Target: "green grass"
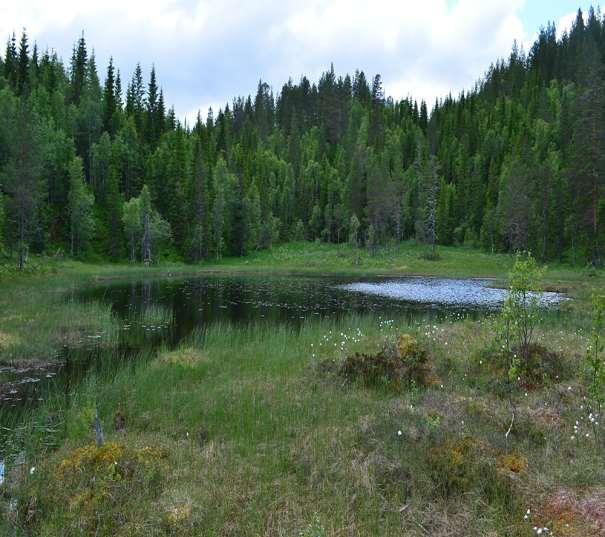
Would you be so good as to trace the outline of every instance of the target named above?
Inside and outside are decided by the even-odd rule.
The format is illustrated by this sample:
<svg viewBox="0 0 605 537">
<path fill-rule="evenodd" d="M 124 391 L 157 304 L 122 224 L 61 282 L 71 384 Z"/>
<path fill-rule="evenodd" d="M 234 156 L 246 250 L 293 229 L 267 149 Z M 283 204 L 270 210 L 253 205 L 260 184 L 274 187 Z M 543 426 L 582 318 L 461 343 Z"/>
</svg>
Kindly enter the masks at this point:
<svg viewBox="0 0 605 537">
<path fill-rule="evenodd" d="M 492 535 L 531 536 L 533 525 L 547 525 L 559 535 L 594 536 L 590 518 L 554 502 L 561 491 L 589 498 L 605 480 L 602 456 L 591 439 L 571 440 L 574 422 L 582 417 L 581 350 L 586 342 L 582 318 L 572 314 L 566 320 L 548 319 L 539 329 L 539 340 L 561 354 L 567 374 L 530 390 L 520 388 L 514 391 L 515 423 L 507 440 L 506 433 L 511 421 L 511 400 L 497 394 L 506 377 L 500 372 L 493 345 L 493 327 L 490 321 L 446 321 L 438 325 L 381 323 L 371 316 L 310 322 L 297 331 L 261 325 L 244 329 L 221 324 L 194 336 L 177 351 L 161 352 L 156 359 L 119 371 L 111 383 L 91 379 L 61 413 L 61 424 L 54 436 L 59 450 L 33 449 L 27 464 L 37 468 L 20 483 L 20 525 L 37 535 L 297 535 L 315 525 L 316 535 Z M 412 333 L 428 351 L 435 377 L 429 386 L 405 386 L 401 391 L 345 383 L 333 367 L 352 352 L 374 352 L 401 333 Z M 108 444 L 102 451 L 89 446 L 93 440 L 89 424 L 98 406 Z M 124 431 L 114 431 L 118 416 L 123 417 Z M 522 518 L 529 507 L 533 514 L 529 523 Z M 39 416 L 53 413 L 48 407 Z"/>
<path fill-rule="evenodd" d="M 44 277 L 28 278 L 3 284 L 0 296 L 0 364 L 26 365 L 33 364 L 43 364 L 55 361 L 58 353 L 63 346 L 68 346 L 73 349 L 89 345 L 93 342 L 98 346 L 113 347 L 117 341 L 118 329 L 116 320 L 112 314 L 110 305 L 94 302 L 82 303 L 71 296 L 77 287 L 77 283 L 64 278 L 60 279 L 49 276 Z"/>
<path fill-rule="evenodd" d="M 557 376 L 531 387 L 518 386 L 510 396 L 506 388 L 507 373 L 494 342 L 494 326 L 489 318 L 408 325 L 406 321 L 380 322 L 374 315 L 308 322 L 298 329 L 264 324 L 245 327 L 218 325 L 193 335 L 176 350 L 146 355 L 113 372 L 92 373 L 67 399 L 59 393 L 15 427 L 13 454 L 26 454 L 24 466 L 13 465 L 1 501 L 0 533 L 50 536 L 77 535 L 342 536 L 407 535 L 534 536 L 533 526 L 548 526 L 558 536 L 598 536 L 594 510 L 605 497 L 603 456 L 586 424 L 582 363 L 589 323 L 586 300 L 592 288 L 603 288 L 603 273 L 553 264 L 546 273 L 547 287 L 567 290 L 575 299 L 562 315 L 548 314 L 539 328 L 539 341 L 557 354 Z M 129 265 L 96 265 L 70 261 L 37 260 L 41 267 L 24 275 L 5 270 L 0 277 L 0 361 L 48 360 L 64 342 L 77 347 L 96 335 L 110 349 L 116 344 L 117 322 L 107 307 L 97 303 L 81 304 L 68 298 L 83 285 L 115 278 L 176 278 L 207 273 L 345 274 L 362 276 L 420 275 L 505 278 L 513 258 L 462 248 L 441 248 L 439 261 L 424 260 L 422 247 L 412 244 L 382 249 L 374 256 L 345 246 L 297 243 L 244 257 L 196 265 L 168 264 L 148 268 Z M 374 353 L 401 333 L 411 333 L 429 353 L 434 380 L 427 386 L 404 384 L 400 390 L 346 382 L 338 373 L 339 364 L 354 352 Z M 96 450 L 90 425 L 97 408 L 106 434 L 106 447 Z M 156 307 L 144 314 L 141 322 L 168 323 L 168 312 Z M 577 419 L 582 434 L 573 432 Z"/>
</svg>

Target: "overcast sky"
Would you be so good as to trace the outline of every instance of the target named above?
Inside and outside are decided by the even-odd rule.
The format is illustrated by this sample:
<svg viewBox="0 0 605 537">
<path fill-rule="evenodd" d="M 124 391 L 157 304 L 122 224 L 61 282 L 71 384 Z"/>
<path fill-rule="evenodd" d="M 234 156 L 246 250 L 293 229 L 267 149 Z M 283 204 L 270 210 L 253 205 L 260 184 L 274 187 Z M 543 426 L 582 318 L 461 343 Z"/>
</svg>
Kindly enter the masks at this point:
<svg viewBox="0 0 605 537">
<path fill-rule="evenodd" d="M 568 0 L 268 0 L 261 1 L 207 0 L 1 0 L 0 5 L 0 37 L 25 28 L 41 49 L 55 49 L 65 61 L 69 60 L 74 41 L 84 32 L 89 48 L 94 48 L 102 79 L 110 54 L 120 70 L 124 88 L 138 60 L 146 75 L 154 64 L 168 104 L 174 104 L 178 116 L 193 119 L 200 108 L 204 116 L 209 105 L 217 109 L 235 96 L 254 93 L 259 79 L 267 81 L 277 93 L 290 76 L 297 81 L 303 73 L 314 80 L 333 62 L 337 73 L 353 72 L 357 68 L 364 70 L 369 77 L 381 72 L 387 94 L 399 99 L 409 95 L 432 103 L 436 97 L 470 88 L 496 58 L 508 55 L 514 39 L 528 47 L 540 27 L 553 20 L 559 29 L 569 25 L 579 6 L 586 10 L 591 3 Z"/>
</svg>

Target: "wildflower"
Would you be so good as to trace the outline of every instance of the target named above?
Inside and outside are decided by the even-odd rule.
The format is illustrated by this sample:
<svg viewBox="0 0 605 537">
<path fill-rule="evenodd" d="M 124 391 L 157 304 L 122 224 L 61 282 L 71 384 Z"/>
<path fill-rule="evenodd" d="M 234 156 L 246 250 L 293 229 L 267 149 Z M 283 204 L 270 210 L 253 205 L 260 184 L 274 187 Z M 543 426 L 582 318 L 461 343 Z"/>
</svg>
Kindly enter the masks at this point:
<svg viewBox="0 0 605 537">
<path fill-rule="evenodd" d="M 29 475 L 33 475 L 36 469 L 35 465 L 34 467 L 31 468 L 29 473 L 31 474 Z"/>
<path fill-rule="evenodd" d="M 524 519 L 526 520 L 530 517 L 531 511 L 530 509 L 527 509 L 525 516 L 524 514 Z"/>
<path fill-rule="evenodd" d="M 400 438 L 402 435 L 402 431 L 400 430 L 398 430 L 397 434 Z"/>
</svg>

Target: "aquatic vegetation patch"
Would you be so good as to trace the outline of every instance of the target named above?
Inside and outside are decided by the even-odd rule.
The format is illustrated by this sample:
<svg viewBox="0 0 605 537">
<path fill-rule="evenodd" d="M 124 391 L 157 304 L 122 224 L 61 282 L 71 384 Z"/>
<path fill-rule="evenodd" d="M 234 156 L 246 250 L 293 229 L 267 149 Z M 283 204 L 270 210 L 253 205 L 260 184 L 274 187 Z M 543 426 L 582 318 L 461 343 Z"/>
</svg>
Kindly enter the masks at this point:
<svg viewBox="0 0 605 537">
<path fill-rule="evenodd" d="M 177 350 L 161 354 L 157 359 L 152 362 L 152 366 L 157 367 L 179 366 L 185 368 L 194 368 L 207 361 L 207 359 L 201 351 L 192 347 L 184 347 Z"/>
</svg>

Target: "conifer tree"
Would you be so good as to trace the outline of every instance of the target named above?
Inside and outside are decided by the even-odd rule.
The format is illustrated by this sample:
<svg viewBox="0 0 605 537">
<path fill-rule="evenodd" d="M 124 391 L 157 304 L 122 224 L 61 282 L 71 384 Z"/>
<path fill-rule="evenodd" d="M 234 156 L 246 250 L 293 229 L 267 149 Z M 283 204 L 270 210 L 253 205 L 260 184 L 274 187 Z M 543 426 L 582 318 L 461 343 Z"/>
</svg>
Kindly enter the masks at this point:
<svg viewBox="0 0 605 537">
<path fill-rule="evenodd" d="M 11 115 L 5 118 L 4 128 L 10 133 L 8 148 L 5 164 L 3 168 L 3 187 L 8 196 L 6 203 L 8 217 L 12 230 L 12 242 L 16 247 L 18 259 L 18 268 L 23 271 L 28 255 L 29 247 L 39 230 L 39 209 L 42 198 L 44 186 L 41 181 L 40 173 L 42 164 L 42 154 L 41 131 L 36 118 L 25 102 L 18 102 L 13 107 Z"/>
<path fill-rule="evenodd" d="M 6 218 L 4 206 L 4 200 L 2 192 L 0 190 L 0 254 L 2 254 L 4 250 L 5 240 L 5 230 Z"/>
<path fill-rule="evenodd" d="M 17 77 L 17 93 L 21 96 L 26 96 L 30 88 L 29 77 L 30 79 L 29 60 L 29 47 L 27 35 L 24 29 L 21 37 L 18 54 Z"/>
<path fill-rule="evenodd" d="M 114 164 L 111 164 L 107 178 L 107 185 L 105 191 L 104 216 L 108 237 L 108 245 L 109 255 L 112 260 L 116 260 L 120 258 L 123 246 L 122 231 L 122 212 L 123 206 L 122 197 L 119 190 L 119 185 L 118 172 Z"/>
<path fill-rule="evenodd" d="M 573 131 L 573 178 L 576 216 L 586 239 L 587 257 L 594 266 L 600 266 L 602 262 L 602 232 L 604 225 L 600 220 L 603 186 L 605 182 L 605 97 L 602 78 L 602 66 L 599 52 L 592 40 L 587 40 L 584 50 L 585 58 L 582 75 L 585 83 L 578 97 L 578 106 Z"/>
<path fill-rule="evenodd" d="M 203 155 L 203 150 L 200 139 L 195 145 L 192 181 L 191 196 L 192 209 L 190 245 L 190 256 L 193 261 L 200 261 L 206 256 L 208 235 L 206 214 L 207 192 L 206 181 L 208 181 L 208 174 Z"/>
<path fill-rule="evenodd" d="M 259 248 L 261 228 L 261 205 L 259 192 L 256 183 L 252 183 L 245 201 L 246 202 L 248 218 L 247 247 L 247 251 L 253 251 Z"/>
<path fill-rule="evenodd" d="M 89 57 L 83 35 L 75 44 L 68 70 L 54 52 L 40 53 L 23 32 L 19 43 L 13 34 L 0 63 L 0 179 L 5 214 L 4 239 L 9 252 L 41 252 L 50 245 L 71 250 L 70 165 L 76 156 L 82 161 L 84 179 L 94 194 L 95 240 L 90 243 L 99 255 L 117 259 L 126 254 L 122 215 L 123 199 L 140 199 L 143 185 L 148 184 L 150 241 L 154 261 L 160 255 L 170 222 L 170 255 L 192 260 L 211 255 L 238 255 L 302 237 L 339 243 L 358 225 L 357 240 L 366 239 L 371 226 L 373 245 L 415 237 L 433 244 L 470 243 L 494 251 L 532 250 L 541 260 L 565 258 L 578 263 L 601 264 L 605 245 L 605 158 L 605 108 L 603 58 L 605 26 L 598 13 L 590 9 L 586 20 L 580 11 L 570 31 L 558 37 L 553 24 L 541 30 L 528 56 L 516 45 L 507 59 L 496 62 L 475 89 L 437 101 L 430 111 L 421 99 L 386 100 L 379 74 L 368 84 L 364 72 L 339 77 L 332 66 L 314 83 L 304 76 L 298 82 L 288 81 L 275 97 L 267 83 L 259 82 L 255 95 L 238 97 L 222 109 L 199 116 L 192 129 L 182 126 L 172 107 L 166 105 L 154 68 L 145 87 L 140 65 L 136 65 L 122 103 L 121 78 L 112 61 L 101 88 L 93 52 Z M 143 226 L 136 241 L 135 258 L 142 257 Z"/>
<path fill-rule="evenodd" d="M 219 175 L 215 174 L 214 183 L 214 199 L 212 213 L 212 220 L 213 238 L 214 250 L 216 259 L 221 259 L 223 253 L 225 240 L 224 242 L 225 208 L 225 198 L 224 185 L 220 179 Z"/>
<path fill-rule="evenodd" d="M 77 46 L 73 52 L 71 63 L 71 73 L 70 101 L 77 106 L 79 104 L 85 89 L 86 82 L 87 66 L 88 56 L 84 37 L 82 36 L 78 41 Z"/>
<path fill-rule="evenodd" d="M 104 85 L 103 98 L 103 130 L 108 133 L 113 137 L 116 132 L 116 97 L 115 76 L 115 72 L 113 64 L 113 58 L 110 58 Z"/>
<path fill-rule="evenodd" d="M 7 42 L 4 58 L 4 76 L 13 89 L 17 90 L 18 78 L 18 63 L 16 41 L 16 37 L 14 32 Z"/>
</svg>

